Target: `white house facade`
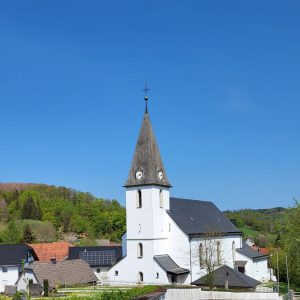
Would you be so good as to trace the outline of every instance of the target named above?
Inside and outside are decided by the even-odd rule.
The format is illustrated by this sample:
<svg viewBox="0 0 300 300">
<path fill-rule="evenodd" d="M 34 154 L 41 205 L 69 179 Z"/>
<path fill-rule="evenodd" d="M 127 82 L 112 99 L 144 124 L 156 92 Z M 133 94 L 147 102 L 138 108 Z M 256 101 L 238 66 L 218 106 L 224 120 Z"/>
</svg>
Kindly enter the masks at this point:
<svg viewBox="0 0 300 300">
<path fill-rule="evenodd" d="M 127 232 L 123 239 L 123 258 L 109 269 L 106 275 L 107 283 L 114 284 L 146 283 L 151 284 L 183 284 L 187 285 L 208 273 L 208 263 L 213 270 L 225 265 L 231 268 L 238 268 L 237 263 L 247 265 L 245 269 L 239 269 L 256 279 L 261 281 L 267 271 L 267 257 L 261 257 L 259 267 L 256 261 L 242 254 L 238 249 L 243 249 L 242 234 L 212 202 L 174 198 L 170 197 L 170 186 L 161 158 L 158 146 L 151 125 L 146 102 L 146 109 L 137 143 L 128 178 L 125 184 L 126 192 L 126 218 Z"/>
<path fill-rule="evenodd" d="M 2 244 L 0 247 L 0 293 L 4 292 L 6 286 L 11 285 L 15 285 L 15 284 L 19 277 L 22 272 L 23 267 L 27 266 L 37 258 L 35 253 L 32 248 L 27 245 L 17 244 Z"/>
</svg>

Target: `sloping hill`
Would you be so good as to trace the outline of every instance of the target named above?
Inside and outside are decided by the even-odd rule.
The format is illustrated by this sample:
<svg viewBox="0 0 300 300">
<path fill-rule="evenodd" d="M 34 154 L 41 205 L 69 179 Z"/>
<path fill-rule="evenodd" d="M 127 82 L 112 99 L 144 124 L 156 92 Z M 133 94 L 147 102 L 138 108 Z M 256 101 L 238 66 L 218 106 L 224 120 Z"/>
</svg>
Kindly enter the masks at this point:
<svg viewBox="0 0 300 300">
<path fill-rule="evenodd" d="M 286 208 L 280 207 L 265 209 L 245 209 L 233 211 L 226 211 L 224 212 L 235 224 L 244 234 L 245 238 L 249 237 L 255 240 L 256 244 L 262 247 L 271 247 L 275 245 L 282 230 L 282 225 Z"/>
<path fill-rule="evenodd" d="M 96 197 L 89 193 L 85 193 L 64 187 L 51 186 L 43 184 L 21 183 L 0 183 L 0 242 L 10 243 L 24 241 L 30 242 L 35 241 L 48 241 L 57 239 L 62 237 L 64 233 L 74 232 L 79 235 L 88 237 L 89 239 L 102 238 L 107 238 L 117 242 L 125 230 L 125 209 L 115 200 L 106 200 Z"/>
</svg>

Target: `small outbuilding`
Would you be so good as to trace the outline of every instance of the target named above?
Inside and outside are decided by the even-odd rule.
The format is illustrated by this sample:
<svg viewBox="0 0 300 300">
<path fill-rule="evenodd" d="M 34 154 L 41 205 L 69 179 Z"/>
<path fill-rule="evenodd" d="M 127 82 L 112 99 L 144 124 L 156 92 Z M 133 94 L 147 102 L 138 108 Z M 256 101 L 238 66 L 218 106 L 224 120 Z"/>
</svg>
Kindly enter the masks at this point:
<svg viewBox="0 0 300 300">
<path fill-rule="evenodd" d="M 238 271 L 227 266 L 222 266 L 211 273 L 213 280 L 213 286 L 221 288 L 227 287 L 233 289 L 239 288 L 240 289 L 255 289 L 257 285 L 262 283 Z M 208 276 L 210 275 L 206 275 L 191 283 L 192 285 L 203 286 L 208 286 Z"/>
</svg>

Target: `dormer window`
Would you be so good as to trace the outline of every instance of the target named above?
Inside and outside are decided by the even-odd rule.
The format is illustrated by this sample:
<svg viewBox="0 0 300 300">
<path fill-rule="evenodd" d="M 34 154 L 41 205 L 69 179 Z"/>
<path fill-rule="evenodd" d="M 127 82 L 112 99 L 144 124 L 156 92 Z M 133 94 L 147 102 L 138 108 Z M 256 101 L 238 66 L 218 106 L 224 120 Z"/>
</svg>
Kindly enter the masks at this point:
<svg viewBox="0 0 300 300">
<path fill-rule="evenodd" d="M 143 191 L 139 190 L 137 192 L 136 207 L 138 208 L 142 208 L 142 192 Z"/>
</svg>

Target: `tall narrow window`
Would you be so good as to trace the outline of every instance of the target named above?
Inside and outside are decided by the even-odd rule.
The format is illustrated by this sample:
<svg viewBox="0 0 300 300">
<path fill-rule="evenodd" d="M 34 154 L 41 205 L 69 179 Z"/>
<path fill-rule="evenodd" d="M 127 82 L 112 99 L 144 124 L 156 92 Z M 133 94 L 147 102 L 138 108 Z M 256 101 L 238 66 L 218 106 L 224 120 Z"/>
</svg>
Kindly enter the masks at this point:
<svg viewBox="0 0 300 300">
<path fill-rule="evenodd" d="M 143 282 L 143 274 L 144 273 L 140 272 L 138 274 L 138 282 Z"/>
<path fill-rule="evenodd" d="M 160 208 L 163 208 L 164 203 L 163 202 L 164 198 L 163 200 L 163 191 L 164 190 L 160 189 L 159 196 L 160 204 Z"/>
<path fill-rule="evenodd" d="M 220 243 L 218 240 L 217 245 L 217 265 L 220 265 L 221 263 L 221 254 Z"/>
<path fill-rule="evenodd" d="M 233 241 L 232 244 L 232 254 L 233 264 L 234 264 L 236 259 L 235 256 L 235 241 Z"/>
<path fill-rule="evenodd" d="M 199 246 L 199 264 L 201 269 L 205 268 L 204 267 L 204 254 L 203 249 L 203 245 L 202 242 Z"/>
<path fill-rule="evenodd" d="M 141 208 L 142 206 L 142 194 L 141 190 L 138 190 L 137 193 L 136 206 L 137 208 Z"/>
<path fill-rule="evenodd" d="M 143 256 L 143 247 L 142 243 L 138 243 L 137 252 L 137 256 L 138 258 L 142 258 Z"/>
</svg>

